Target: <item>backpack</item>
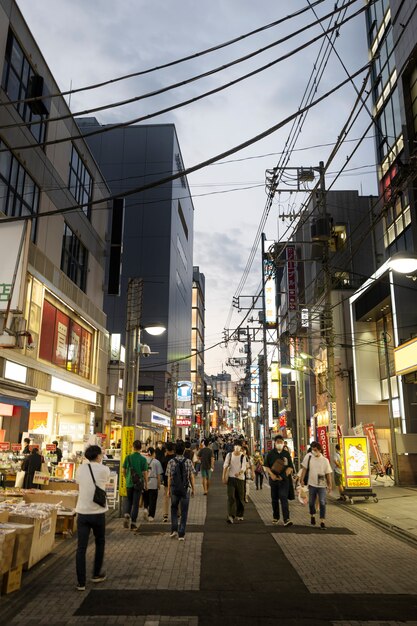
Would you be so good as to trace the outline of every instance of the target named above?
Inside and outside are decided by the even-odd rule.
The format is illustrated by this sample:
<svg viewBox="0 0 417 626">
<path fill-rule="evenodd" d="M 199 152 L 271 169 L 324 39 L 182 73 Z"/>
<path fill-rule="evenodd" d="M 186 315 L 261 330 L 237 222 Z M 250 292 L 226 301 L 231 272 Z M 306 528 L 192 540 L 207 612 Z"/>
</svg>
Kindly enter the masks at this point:
<svg viewBox="0 0 417 626">
<path fill-rule="evenodd" d="M 130 456 L 128 456 L 127 459 L 128 467 L 130 471 L 130 477 L 133 485 L 133 489 L 137 491 L 142 491 L 144 484 L 143 477 L 138 474 L 134 469 L 132 465 Z"/>
<path fill-rule="evenodd" d="M 178 497 L 184 497 L 187 495 L 188 487 L 188 479 L 187 470 L 185 466 L 185 459 L 179 459 L 175 458 L 174 463 L 175 467 L 171 478 L 171 490 L 172 494 Z"/>
</svg>

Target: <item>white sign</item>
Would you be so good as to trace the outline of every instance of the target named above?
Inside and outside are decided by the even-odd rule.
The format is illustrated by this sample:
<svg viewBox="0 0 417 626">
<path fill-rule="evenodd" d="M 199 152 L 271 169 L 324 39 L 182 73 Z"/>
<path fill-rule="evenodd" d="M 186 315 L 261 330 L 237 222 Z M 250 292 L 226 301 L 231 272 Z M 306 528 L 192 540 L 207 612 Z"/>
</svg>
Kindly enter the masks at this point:
<svg viewBox="0 0 417 626">
<path fill-rule="evenodd" d="M 304 328 L 308 328 L 309 326 L 309 310 L 305 308 L 301 309 L 301 327 Z"/>
<path fill-rule="evenodd" d="M 187 427 L 191 426 L 191 420 L 190 418 L 178 417 L 177 416 L 176 425 L 182 427 Z"/>
<path fill-rule="evenodd" d="M 169 428 L 171 423 L 170 417 L 160 414 L 152 410 L 151 415 L 151 422 L 160 426 L 166 427 Z"/>
<path fill-rule="evenodd" d="M 190 408 L 178 408 L 177 411 L 177 415 L 184 416 L 191 416 L 192 412 L 192 409 Z"/>
<path fill-rule="evenodd" d="M 0 248 L 1 252 L 0 275 L 0 311 L 6 311 L 10 299 L 10 311 L 23 311 L 23 303 L 28 249 L 30 232 L 30 228 L 26 228 L 25 222 L 18 222 L 16 223 L 2 223 L 0 230 Z M 13 278 L 17 266 L 17 270 L 14 288 L 12 286 Z"/>
<path fill-rule="evenodd" d="M 177 387 L 177 400 L 181 402 L 192 402 L 192 386 L 193 388 L 192 382 L 188 381 L 179 381 Z"/>
</svg>

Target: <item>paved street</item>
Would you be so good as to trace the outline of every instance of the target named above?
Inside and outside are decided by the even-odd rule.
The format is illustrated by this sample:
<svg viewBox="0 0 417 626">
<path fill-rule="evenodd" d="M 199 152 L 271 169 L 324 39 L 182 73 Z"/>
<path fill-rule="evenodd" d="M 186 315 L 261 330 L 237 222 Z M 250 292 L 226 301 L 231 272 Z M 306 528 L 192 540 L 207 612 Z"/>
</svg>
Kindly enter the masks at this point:
<svg viewBox="0 0 417 626">
<path fill-rule="evenodd" d="M 22 591 L 1 598 L 0 622 L 12 626 L 31 624 L 134 624 L 148 626 L 171 624 L 188 626 L 301 624 L 370 625 L 417 624 L 417 548 L 351 512 L 361 507 L 385 512 L 391 499 L 396 510 L 409 506 L 408 496 L 386 488 L 385 495 L 378 504 L 340 505 L 333 502 L 328 505 L 328 530 L 310 527 L 308 510 L 296 501 L 291 504 L 292 527 L 272 526 L 269 487 L 257 492 L 251 484 L 251 502 L 247 505 L 244 522 L 226 525 L 226 489 L 220 482 L 220 464 L 218 464 L 209 498 L 203 496 L 199 477 L 196 497 L 191 502 L 186 541 L 182 543 L 169 537 L 169 525 L 163 524 L 160 506 L 154 523 L 143 522 L 138 535 L 122 528 L 121 520 L 111 513 L 107 528 L 106 561 L 107 580 L 99 585 L 88 584 L 86 592 L 76 592 L 74 564 L 75 540 L 59 541 L 53 554 L 24 575 Z M 417 503 L 416 491 L 400 490 L 409 492 Z M 92 565 L 92 545 L 87 556 Z"/>
</svg>

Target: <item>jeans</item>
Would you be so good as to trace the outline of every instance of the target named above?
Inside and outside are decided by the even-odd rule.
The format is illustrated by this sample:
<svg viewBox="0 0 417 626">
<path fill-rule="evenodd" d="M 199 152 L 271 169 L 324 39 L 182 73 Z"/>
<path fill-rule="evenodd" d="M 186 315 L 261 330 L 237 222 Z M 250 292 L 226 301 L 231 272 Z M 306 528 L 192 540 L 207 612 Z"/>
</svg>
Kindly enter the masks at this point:
<svg viewBox="0 0 417 626">
<path fill-rule="evenodd" d="M 281 503 L 281 507 L 284 521 L 289 520 L 289 507 L 288 503 L 289 483 L 288 479 L 279 480 L 275 480 L 270 479 L 269 482 L 271 489 L 271 495 L 273 514 L 273 519 L 279 520 L 280 516 L 279 503 Z"/>
<path fill-rule="evenodd" d="M 86 553 L 90 532 L 92 529 L 95 539 L 95 555 L 93 572 L 93 576 L 98 576 L 101 572 L 104 558 L 105 540 L 105 513 L 97 514 L 78 514 L 77 521 L 77 532 L 78 542 L 76 554 L 76 569 L 78 584 L 82 586 L 86 585 Z"/>
<path fill-rule="evenodd" d="M 240 479 L 236 478 L 229 477 L 227 482 L 228 510 L 228 517 L 243 517 L 244 511 L 244 498 L 245 481 Z"/>
<path fill-rule="evenodd" d="M 127 513 L 130 515 L 132 523 L 136 523 L 138 513 L 140 497 L 142 493 L 142 490 L 137 490 L 132 487 L 127 487 L 127 491 L 128 507 Z"/>
<path fill-rule="evenodd" d="M 153 518 L 155 517 L 156 508 L 158 496 L 158 489 L 150 489 L 143 491 L 144 501 L 144 508 L 148 510 L 149 516 Z"/>
<path fill-rule="evenodd" d="M 171 493 L 171 532 L 178 532 L 178 537 L 184 537 L 188 513 L 189 504 L 190 496 L 190 492 L 188 491 L 185 497 L 178 496 Z M 179 527 L 178 524 L 178 509 L 181 505 L 181 517 Z"/>
<path fill-rule="evenodd" d="M 320 519 L 325 519 L 326 505 L 326 487 L 315 487 L 310 485 L 308 486 L 309 492 L 309 505 L 310 515 L 314 516 L 316 512 L 315 504 L 317 495 L 319 499 L 319 507 Z"/>
<path fill-rule="evenodd" d="M 255 482 L 257 490 L 260 486 L 261 490 L 262 488 L 264 476 L 262 473 L 259 473 L 255 472 Z"/>
</svg>

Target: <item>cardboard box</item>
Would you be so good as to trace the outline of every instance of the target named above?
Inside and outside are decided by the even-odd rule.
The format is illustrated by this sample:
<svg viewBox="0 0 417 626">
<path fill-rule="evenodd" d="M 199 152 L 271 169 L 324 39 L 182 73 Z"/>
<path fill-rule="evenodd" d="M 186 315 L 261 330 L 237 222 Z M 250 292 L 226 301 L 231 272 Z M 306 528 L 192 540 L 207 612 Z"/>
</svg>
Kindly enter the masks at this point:
<svg viewBox="0 0 417 626">
<path fill-rule="evenodd" d="M 26 493 L 24 496 L 24 501 L 28 503 L 42 503 L 56 504 L 61 503 L 63 507 L 73 509 L 76 507 L 78 496 L 78 491 L 62 492 L 53 492 L 41 490 L 37 490 L 36 492 L 30 493 Z"/>
<path fill-rule="evenodd" d="M 33 524 L 34 528 L 32 538 L 32 542 L 29 557 L 23 566 L 24 570 L 29 569 L 51 552 L 54 546 L 57 515 L 57 510 L 52 510 L 50 516 L 44 519 L 34 519 L 19 515 L 9 515 L 9 523 L 17 522 L 23 524 Z"/>
<path fill-rule="evenodd" d="M 56 491 L 56 490 L 61 491 L 79 491 L 79 485 L 75 482 L 71 482 L 57 481 L 53 479 L 50 479 L 49 484 L 41 486 L 41 490 Z"/>
<path fill-rule="evenodd" d="M 0 508 L 0 523 L 8 522 L 9 512 L 8 510 L 1 510 Z"/>
<path fill-rule="evenodd" d="M 12 568 L 13 559 L 15 542 L 16 538 L 16 534 L 14 529 L 0 529 L 0 575 L 5 573 Z"/>
<path fill-rule="evenodd" d="M 34 528 L 34 524 L 23 524 L 15 522 L 8 522 L 10 523 L 0 524 L 0 529 L 15 531 L 15 538 L 12 562 L 11 564 L 11 568 L 15 568 L 28 562 L 29 560 L 33 538 Z"/>
<path fill-rule="evenodd" d="M 8 594 L 18 590 L 21 588 L 22 572 L 22 566 L 9 570 L 3 577 L 2 594 Z"/>
</svg>

